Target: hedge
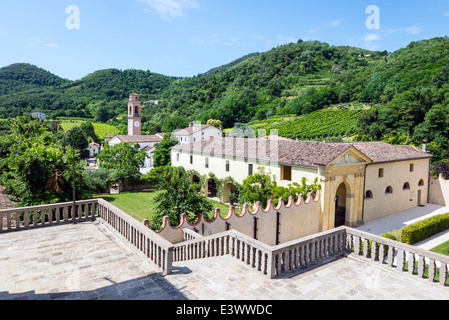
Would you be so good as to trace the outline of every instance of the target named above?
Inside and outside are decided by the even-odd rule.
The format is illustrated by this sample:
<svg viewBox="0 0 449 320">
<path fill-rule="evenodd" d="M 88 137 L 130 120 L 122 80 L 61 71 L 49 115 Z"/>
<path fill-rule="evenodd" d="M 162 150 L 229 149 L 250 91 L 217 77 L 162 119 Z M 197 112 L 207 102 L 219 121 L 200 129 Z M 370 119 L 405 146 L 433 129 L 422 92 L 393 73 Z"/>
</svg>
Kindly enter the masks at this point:
<svg viewBox="0 0 449 320">
<path fill-rule="evenodd" d="M 447 214 L 438 215 L 418 222 L 407 226 L 402 229 L 401 238 L 401 242 L 411 245 L 428 238 L 434 235 L 449 229 L 449 213 L 445 213 Z"/>
</svg>

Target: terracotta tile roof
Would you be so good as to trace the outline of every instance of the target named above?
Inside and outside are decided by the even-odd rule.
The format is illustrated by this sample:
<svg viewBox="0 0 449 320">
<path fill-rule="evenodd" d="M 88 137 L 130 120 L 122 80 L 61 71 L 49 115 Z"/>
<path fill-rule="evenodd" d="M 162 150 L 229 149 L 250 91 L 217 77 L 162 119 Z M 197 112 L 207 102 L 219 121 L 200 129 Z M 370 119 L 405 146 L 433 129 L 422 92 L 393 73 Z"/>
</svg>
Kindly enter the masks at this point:
<svg viewBox="0 0 449 320">
<path fill-rule="evenodd" d="M 139 135 L 135 136 L 123 135 L 117 135 L 116 137 L 125 143 L 157 143 L 162 141 L 164 134 L 158 134 L 154 135 Z"/>
<path fill-rule="evenodd" d="M 207 128 L 213 126 L 211 125 L 193 125 L 184 129 L 180 129 L 173 132 L 174 135 L 177 136 L 189 136 L 196 132 L 199 132 Z M 195 128 L 199 130 L 194 131 Z"/>
<path fill-rule="evenodd" d="M 429 158 L 433 156 L 428 153 L 424 153 L 421 149 L 409 146 L 396 146 L 381 142 L 332 143 L 319 142 L 315 141 L 296 141 L 283 138 L 277 139 L 273 138 L 267 139 L 226 138 L 218 139 L 213 139 L 206 141 L 200 141 L 182 145 L 177 145 L 172 148 L 172 151 L 202 153 L 203 155 L 218 156 L 224 156 L 241 158 L 278 163 L 296 166 L 313 167 L 320 165 L 327 165 L 339 156 L 352 147 L 355 148 L 367 157 L 374 163 L 388 162 L 414 159 Z"/>
</svg>

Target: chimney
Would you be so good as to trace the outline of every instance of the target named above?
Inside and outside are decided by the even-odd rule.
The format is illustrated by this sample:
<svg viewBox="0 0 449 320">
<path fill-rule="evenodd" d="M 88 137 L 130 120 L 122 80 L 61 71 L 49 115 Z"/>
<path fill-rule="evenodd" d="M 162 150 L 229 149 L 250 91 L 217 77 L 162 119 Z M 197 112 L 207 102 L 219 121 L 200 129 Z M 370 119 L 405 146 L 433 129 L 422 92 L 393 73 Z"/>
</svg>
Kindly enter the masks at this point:
<svg viewBox="0 0 449 320">
<path fill-rule="evenodd" d="M 422 151 L 427 153 L 427 142 L 428 142 L 427 140 L 423 140 L 422 145 Z"/>
</svg>

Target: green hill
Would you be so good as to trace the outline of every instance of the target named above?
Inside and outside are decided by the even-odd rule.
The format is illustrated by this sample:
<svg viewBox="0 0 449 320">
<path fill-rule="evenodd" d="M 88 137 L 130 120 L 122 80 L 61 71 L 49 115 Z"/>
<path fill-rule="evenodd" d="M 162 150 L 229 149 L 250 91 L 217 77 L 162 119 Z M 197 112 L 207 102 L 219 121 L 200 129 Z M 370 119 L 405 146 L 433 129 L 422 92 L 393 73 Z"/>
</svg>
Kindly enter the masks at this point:
<svg viewBox="0 0 449 320">
<path fill-rule="evenodd" d="M 163 100 L 159 105 L 145 104 L 142 111 L 143 121 L 143 132 L 151 134 L 161 130 L 167 132 L 177 128 L 187 126 L 190 121 L 198 120 L 204 123 L 210 119 L 220 119 L 226 128 L 232 128 L 235 123 L 246 123 L 294 114 L 299 117 L 337 106 L 348 104 L 364 104 L 372 107 L 368 110 L 351 116 L 350 133 L 358 133 L 357 139 L 375 140 L 390 139 L 418 144 L 425 138 L 432 142 L 430 146 L 443 155 L 449 147 L 449 132 L 442 128 L 449 127 L 448 109 L 449 99 L 449 40 L 441 37 L 411 43 L 406 47 L 391 53 L 370 51 L 353 47 L 335 46 L 317 41 L 300 41 L 274 48 L 266 52 L 249 54 L 230 63 L 193 77 L 185 78 L 168 77 L 148 71 L 107 69 L 95 72 L 77 81 L 65 80 L 35 67 L 19 64 L 0 69 L 0 118 L 12 117 L 28 113 L 38 108 L 48 113 L 50 117 L 70 117 L 95 118 L 96 122 L 108 122 L 118 128 L 126 127 L 125 107 L 129 93 L 138 92 L 144 100 Z M 288 133 L 297 137 L 309 137 L 340 134 L 347 129 L 325 129 L 319 134 L 303 129 Z M 346 127 L 348 119 L 343 117 L 341 125 L 334 123 L 333 128 Z M 334 118 L 338 120 L 343 111 L 336 110 Z M 320 116 L 332 118 L 330 110 Z"/>
</svg>

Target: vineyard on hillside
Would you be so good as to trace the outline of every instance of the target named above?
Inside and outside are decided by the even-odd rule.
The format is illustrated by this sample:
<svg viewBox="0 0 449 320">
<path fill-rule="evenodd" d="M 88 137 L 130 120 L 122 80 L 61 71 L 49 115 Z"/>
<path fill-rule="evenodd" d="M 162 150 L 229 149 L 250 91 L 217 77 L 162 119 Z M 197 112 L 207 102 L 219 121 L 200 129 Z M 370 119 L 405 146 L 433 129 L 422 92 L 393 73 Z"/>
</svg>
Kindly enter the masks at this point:
<svg viewBox="0 0 449 320">
<path fill-rule="evenodd" d="M 291 121 L 287 121 L 267 127 L 267 133 L 271 132 L 271 130 L 278 130 L 278 135 L 290 139 L 296 139 L 296 138 L 305 140 L 312 139 L 322 139 L 332 137 L 346 137 L 354 135 L 357 133 L 357 121 L 358 117 L 365 109 L 350 109 L 344 108 L 340 109 L 328 108 L 329 109 L 324 109 L 299 117 Z"/>
<path fill-rule="evenodd" d="M 99 123 L 92 123 L 96 134 L 97 134 L 100 139 L 104 139 L 105 134 L 106 135 L 115 135 L 120 134 L 120 131 L 115 127 L 110 125 Z M 64 131 L 66 131 L 72 129 L 73 127 L 80 126 L 83 121 L 79 120 L 61 120 L 60 123 Z"/>
</svg>

